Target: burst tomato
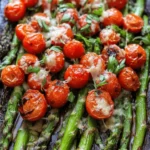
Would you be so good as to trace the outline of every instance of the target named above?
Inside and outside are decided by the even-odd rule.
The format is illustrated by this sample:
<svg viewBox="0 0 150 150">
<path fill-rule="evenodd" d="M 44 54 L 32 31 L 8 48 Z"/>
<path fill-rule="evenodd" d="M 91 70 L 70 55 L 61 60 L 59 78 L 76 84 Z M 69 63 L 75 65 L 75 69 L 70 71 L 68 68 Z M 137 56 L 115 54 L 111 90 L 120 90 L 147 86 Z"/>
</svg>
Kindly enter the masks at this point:
<svg viewBox="0 0 150 150">
<path fill-rule="evenodd" d="M 46 90 L 46 98 L 51 107 L 55 108 L 59 108 L 64 106 L 67 102 L 68 97 L 69 93 L 69 88 L 67 84 L 65 82 L 57 80 L 52 81 L 50 84 L 49 84 L 47 89 Z"/>
<path fill-rule="evenodd" d="M 18 65 L 24 72 L 24 73 L 28 74 L 27 70 L 28 68 L 28 67 L 32 66 L 32 67 L 36 66 L 36 67 L 40 65 L 38 58 L 38 57 L 32 54 L 31 54 L 25 53 L 27 54 L 22 55 L 20 59 L 19 58 L 17 65 L 18 63 Z"/>
<path fill-rule="evenodd" d="M 146 53 L 145 51 L 140 45 L 136 44 L 129 44 L 131 45 L 127 45 L 125 48 L 126 56 L 125 54 L 126 59 L 126 63 L 128 67 L 129 66 L 134 69 L 138 69 L 140 68 L 145 64 L 146 60 Z"/>
<path fill-rule="evenodd" d="M 105 29 L 101 30 L 101 31 L 99 36 L 102 43 L 103 44 L 105 45 L 116 44 L 120 41 L 120 35 L 115 32 L 114 30 L 110 29 Z"/>
<path fill-rule="evenodd" d="M 42 7 L 44 11 L 46 10 L 50 10 L 48 11 L 56 9 L 56 7 L 58 4 L 59 0 L 51 0 L 49 3 L 49 0 L 42 0 Z"/>
<path fill-rule="evenodd" d="M 23 46 L 25 50 L 29 53 L 34 54 L 38 54 L 44 51 L 46 47 L 46 43 L 44 37 L 41 33 L 31 33 L 33 34 L 26 35 L 23 41 Z"/>
<path fill-rule="evenodd" d="M 23 1 L 25 3 L 26 7 L 34 7 L 38 2 L 38 0 L 20 0 Z"/>
<path fill-rule="evenodd" d="M 4 85 L 8 86 L 9 87 L 13 87 L 21 85 L 24 81 L 25 76 L 24 75 L 23 71 L 18 67 L 20 66 L 14 65 L 10 65 L 6 67 L 2 70 L 1 75 L 1 79 Z"/>
<path fill-rule="evenodd" d="M 7 4 L 4 10 L 4 15 L 5 13 L 6 18 L 9 18 L 7 19 L 13 22 L 14 22 L 18 21 L 24 17 L 26 12 L 26 8 L 24 3 L 18 0 L 18 1 L 11 2 Z"/>
<path fill-rule="evenodd" d="M 121 87 L 117 78 L 116 75 L 110 72 L 104 72 L 104 74 L 103 75 L 106 82 L 107 83 L 99 88 L 109 93 L 113 99 L 119 96 L 119 95 L 121 91 Z M 99 83 L 101 82 L 100 80 Z"/>
<path fill-rule="evenodd" d="M 66 44 L 65 45 L 63 49 L 64 55 L 69 58 L 72 59 L 80 58 L 80 57 L 84 55 L 85 51 L 84 46 L 81 42 L 76 40 L 71 40 L 73 41 L 70 41 Z"/>
<path fill-rule="evenodd" d="M 127 4 L 128 0 L 107 0 L 107 3 L 110 8 L 114 7 L 112 8 L 118 8 L 116 9 L 122 10 L 125 6 Z"/>
<path fill-rule="evenodd" d="M 119 74 L 118 78 L 119 82 L 122 87 L 123 88 L 130 91 L 138 91 L 136 90 L 140 87 L 140 83 L 139 78 L 136 73 L 133 69 L 129 67 L 125 67 L 124 70 L 123 68 Z"/>
<path fill-rule="evenodd" d="M 104 26 L 106 26 L 114 24 L 120 26 L 122 26 L 123 22 L 123 17 L 122 13 L 118 10 L 114 8 L 113 8 L 106 10 L 103 14 L 103 21 L 102 22 Z"/>
<path fill-rule="evenodd" d="M 26 35 L 36 32 L 35 30 L 31 25 L 27 24 L 18 24 L 15 29 L 16 34 L 19 40 L 22 41 L 25 37 Z"/>
<path fill-rule="evenodd" d="M 129 31 L 130 32 L 137 33 L 141 31 L 144 25 L 144 22 L 142 18 L 134 14 L 128 14 L 125 18 L 124 16 L 123 27 Z"/>
<path fill-rule="evenodd" d="M 46 63 L 46 68 L 51 72 L 56 73 L 63 69 L 65 61 L 64 54 L 61 52 L 57 52 L 49 49 L 47 50 L 46 50 L 45 54 L 46 58 L 45 65 Z"/>
<path fill-rule="evenodd" d="M 114 102 L 113 102 L 109 93 L 105 91 L 98 89 L 100 90 L 93 90 L 88 93 L 86 100 L 86 109 L 89 115 L 96 119 L 104 119 L 108 118 L 113 114 L 114 106 Z"/>
<path fill-rule="evenodd" d="M 74 64 L 76 65 L 70 65 L 67 69 L 64 75 L 64 77 L 66 81 L 71 88 L 80 89 L 78 88 L 83 88 L 88 82 L 89 78 L 89 74 L 86 70 L 84 66 L 79 64 Z"/>
<path fill-rule="evenodd" d="M 23 118 L 24 119 L 30 121 L 35 121 L 41 119 L 45 114 L 47 110 L 47 103 L 45 98 L 44 95 L 37 90 L 33 90 L 29 89 L 29 91 L 28 89 L 24 95 L 23 95 L 21 103 L 19 107 L 19 111 L 20 113 Z"/>
</svg>

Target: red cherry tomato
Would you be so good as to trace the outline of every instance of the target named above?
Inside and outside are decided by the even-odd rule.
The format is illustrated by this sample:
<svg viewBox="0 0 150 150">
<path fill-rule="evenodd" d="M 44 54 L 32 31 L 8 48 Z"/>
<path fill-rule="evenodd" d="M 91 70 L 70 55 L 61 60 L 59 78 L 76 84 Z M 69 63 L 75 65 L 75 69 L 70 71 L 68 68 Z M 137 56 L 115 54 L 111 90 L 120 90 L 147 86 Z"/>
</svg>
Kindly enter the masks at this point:
<svg viewBox="0 0 150 150">
<path fill-rule="evenodd" d="M 22 98 L 22 102 L 19 108 L 19 111 L 21 115 L 23 118 L 24 119 L 30 121 L 35 121 L 41 119 L 45 114 L 47 110 L 47 103 L 45 98 L 44 95 L 37 90 L 33 90 L 29 89 L 29 91 L 28 89 Z"/>
<path fill-rule="evenodd" d="M 86 70 L 84 66 L 79 64 L 74 64 L 76 65 L 70 65 L 67 69 L 64 76 L 65 80 L 69 83 L 68 84 L 71 88 L 80 89 L 78 88 L 83 88 L 88 82 L 89 78 L 89 74 Z"/>
<path fill-rule="evenodd" d="M 24 17 L 26 12 L 26 8 L 24 3 L 20 1 L 13 1 L 15 2 L 11 2 L 7 4 L 4 10 L 4 15 L 5 13 L 6 18 L 9 18 L 7 19 L 13 22 L 14 22 L 18 21 Z"/>
<path fill-rule="evenodd" d="M 97 119 L 105 119 L 111 117 L 113 113 L 114 109 L 114 102 L 113 102 L 109 93 L 105 91 L 98 89 L 100 90 L 93 90 L 88 93 L 86 100 L 86 109 L 89 115 L 94 118 Z"/>
<path fill-rule="evenodd" d="M 42 7 L 44 11 L 47 10 L 55 10 L 59 2 L 59 0 L 51 0 L 51 2 L 50 2 L 47 0 L 42 0 Z"/>
<path fill-rule="evenodd" d="M 114 7 L 112 8 L 118 8 L 116 9 L 122 10 L 125 6 L 127 4 L 128 0 L 107 0 L 107 3 L 110 8 Z"/>
<path fill-rule="evenodd" d="M 125 18 L 124 16 L 123 27 L 129 31 L 129 32 L 138 33 L 141 31 L 144 25 L 144 22 L 142 18 L 134 14 L 128 14 Z"/>
<path fill-rule="evenodd" d="M 58 12 L 56 18 L 56 19 L 59 24 L 62 23 L 67 23 L 71 25 L 72 26 L 77 22 L 78 18 L 78 13 L 76 9 L 72 8 L 68 8 L 66 11 L 62 12 Z"/>
<path fill-rule="evenodd" d="M 93 52 L 90 52 L 86 54 L 81 58 L 80 62 L 87 70 L 88 68 L 88 70 L 91 74 L 94 79 L 95 77 L 100 75 L 100 74 L 104 72 L 106 66 L 104 61 L 101 56 L 102 55 L 97 55 L 97 54 Z"/>
<path fill-rule="evenodd" d="M 76 40 L 71 40 L 73 41 L 70 41 L 66 44 L 65 45 L 63 49 L 64 55 L 69 58 L 72 59 L 80 58 L 80 57 L 84 55 L 85 51 L 84 46 L 81 42 Z"/>
<path fill-rule="evenodd" d="M 34 7 L 38 2 L 38 0 L 20 0 L 23 1 L 25 3 L 26 7 Z"/>
<path fill-rule="evenodd" d="M 85 15 L 80 16 L 77 23 L 77 26 L 80 31 L 81 32 L 85 35 L 92 35 L 90 36 L 97 34 L 100 30 L 99 22 L 98 22 L 92 18 L 87 14 L 83 14 Z"/>
<path fill-rule="evenodd" d="M 9 87 L 13 87 L 21 85 L 24 81 L 25 76 L 24 75 L 23 71 L 16 65 L 10 65 L 6 67 L 2 70 L 1 75 L 1 79 L 4 85 L 8 86 Z"/>
<path fill-rule="evenodd" d="M 56 73 L 62 70 L 64 66 L 65 60 L 64 56 L 62 52 L 58 52 L 48 49 L 45 53 L 46 59 L 46 63 L 45 61 L 46 67 L 50 72 Z"/>
<path fill-rule="evenodd" d="M 137 90 L 140 86 L 140 82 L 138 77 L 136 73 L 133 69 L 129 67 L 125 67 L 124 70 L 123 68 L 119 74 L 118 78 L 119 82 L 122 87 L 123 88 L 130 91 L 137 91 Z"/>
<path fill-rule="evenodd" d="M 117 78 L 116 75 L 110 72 L 104 72 L 104 74 L 103 75 L 107 83 L 99 88 L 109 93 L 113 99 L 118 97 L 119 96 L 121 91 L 121 87 Z M 99 83 L 101 82 L 100 80 Z"/>
<path fill-rule="evenodd" d="M 69 93 L 69 88 L 67 84 L 65 82 L 57 80 L 55 80 L 51 82 L 46 90 L 46 98 L 50 106 L 54 108 L 60 108 L 64 106 L 67 102 L 68 97 Z"/>
<path fill-rule="evenodd" d="M 120 26 L 122 26 L 123 22 L 123 17 L 122 13 L 118 10 L 114 8 L 113 8 L 106 10 L 103 14 L 103 21 L 102 22 L 104 26 L 106 26 L 114 24 Z"/>
<path fill-rule="evenodd" d="M 120 41 L 120 35 L 115 32 L 114 30 L 110 29 L 105 29 L 101 30 L 101 31 L 99 36 L 102 43 L 103 44 L 105 45 L 116 44 Z"/>
<path fill-rule="evenodd" d="M 73 32 L 69 24 L 64 23 L 56 27 L 52 27 L 50 31 L 51 35 L 51 44 L 58 46 L 63 47 L 65 43 L 66 44 L 69 40 L 70 42 L 73 38 L 74 37 Z"/>
<path fill-rule="evenodd" d="M 33 33 L 35 33 L 35 29 L 30 25 L 26 24 L 18 24 L 15 29 L 16 34 L 19 40 L 22 41 L 25 37 L 27 35 Z"/>
<path fill-rule="evenodd" d="M 34 54 L 38 54 L 44 51 L 46 47 L 46 43 L 44 37 L 41 33 L 31 33 L 33 34 L 26 35 L 26 36 L 23 41 L 23 46 L 25 50 L 29 53 Z"/>
<path fill-rule="evenodd" d="M 18 63 L 17 63 L 20 68 L 24 71 L 24 73 L 28 74 L 27 70 L 28 68 L 28 67 L 32 66 L 32 67 L 41 65 L 40 64 L 37 56 L 34 56 L 36 55 L 26 53 L 27 54 L 25 54 L 22 56 L 21 57 L 18 61 Z"/>
<path fill-rule="evenodd" d="M 102 58 L 106 61 L 104 62 L 107 62 L 110 56 L 114 56 L 118 61 L 119 63 L 125 59 L 125 51 L 119 47 L 117 45 L 113 44 L 114 45 L 104 46 L 104 48 L 101 53 L 102 54 Z"/>
<path fill-rule="evenodd" d="M 28 75 L 28 84 L 31 89 L 40 90 L 45 89 L 48 85 L 51 80 L 51 76 L 49 75 L 48 71 L 47 71 L 44 69 L 42 67 L 38 73 L 32 73 Z"/>
<path fill-rule="evenodd" d="M 146 60 L 146 53 L 145 51 L 140 45 L 136 44 L 129 44 L 131 45 L 127 45 L 125 48 L 126 56 L 125 54 L 126 60 L 126 64 L 132 68 L 134 69 L 138 69 L 140 68 L 145 64 Z"/>
</svg>

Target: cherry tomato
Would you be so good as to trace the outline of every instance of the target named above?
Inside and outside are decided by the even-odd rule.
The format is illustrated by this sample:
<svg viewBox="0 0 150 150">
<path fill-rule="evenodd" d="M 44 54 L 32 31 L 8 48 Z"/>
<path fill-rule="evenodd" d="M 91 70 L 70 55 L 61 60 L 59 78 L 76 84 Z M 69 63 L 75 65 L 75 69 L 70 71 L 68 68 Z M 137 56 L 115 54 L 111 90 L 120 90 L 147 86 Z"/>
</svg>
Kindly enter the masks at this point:
<svg viewBox="0 0 150 150">
<path fill-rule="evenodd" d="M 109 93 L 113 99 L 118 97 L 119 96 L 121 91 L 121 87 L 117 78 L 116 75 L 110 72 L 104 72 L 104 74 L 103 74 L 105 81 L 106 79 L 106 84 L 100 87 L 100 89 L 101 89 Z M 101 82 L 100 80 L 99 83 Z"/>
<path fill-rule="evenodd" d="M 34 7 L 38 2 L 38 0 L 20 0 L 23 1 L 25 3 L 26 7 Z"/>
<path fill-rule="evenodd" d="M 97 119 L 105 119 L 110 117 L 111 116 L 112 116 L 114 109 L 114 102 L 113 102 L 109 93 L 105 91 L 98 89 L 97 91 L 95 90 L 90 91 L 87 96 L 86 101 L 86 109 L 89 115 L 94 118 Z"/>
<path fill-rule="evenodd" d="M 114 7 L 112 8 L 118 8 L 116 9 L 122 10 L 125 6 L 127 4 L 128 0 L 107 0 L 107 3 L 110 8 Z"/>
<path fill-rule="evenodd" d="M 41 33 L 31 33 L 33 34 L 26 35 L 23 41 L 23 46 L 25 50 L 29 53 L 34 54 L 38 54 L 44 51 L 46 47 L 46 43 L 44 37 Z"/>
<path fill-rule="evenodd" d="M 40 64 L 37 56 L 34 56 L 36 55 L 26 53 L 27 54 L 22 55 L 20 59 L 19 59 L 17 64 L 18 64 L 19 67 L 23 70 L 25 74 L 29 74 L 28 73 L 27 71 L 28 67 L 32 66 L 32 67 L 41 65 Z"/>
<path fill-rule="evenodd" d="M 123 17 L 122 13 L 118 10 L 114 8 L 113 8 L 106 10 L 103 14 L 103 21 L 102 22 L 104 26 L 106 26 L 114 24 L 120 26 L 122 26 L 123 22 Z"/>
<path fill-rule="evenodd" d="M 69 88 L 68 86 L 65 82 L 57 80 L 55 80 L 51 82 L 46 90 L 46 98 L 50 106 L 54 108 L 59 108 L 64 106 L 67 102 L 68 97 L 69 93 Z"/>
<path fill-rule="evenodd" d="M 9 87 L 13 87 L 21 85 L 24 81 L 25 76 L 24 75 L 23 71 L 18 67 L 20 66 L 14 65 L 10 65 L 6 67 L 2 70 L 1 75 L 1 79 L 4 85 L 8 86 Z"/>
<path fill-rule="evenodd" d="M 129 31 L 129 32 L 138 33 L 140 32 L 144 25 L 144 22 L 142 18 L 134 14 L 128 14 L 125 18 L 124 16 L 123 27 Z"/>
<path fill-rule="evenodd" d="M 52 27 L 50 31 L 51 35 L 51 44 L 58 46 L 63 47 L 65 43 L 66 44 L 69 40 L 70 42 L 73 38 L 74 37 L 73 32 L 69 24 L 64 23 L 60 25 L 59 25 L 56 27 Z"/>
<path fill-rule="evenodd" d="M 51 2 L 50 2 L 47 0 L 42 0 L 42 7 L 44 11 L 47 10 L 55 10 L 59 2 L 59 0 L 51 0 Z"/>
<path fill-rule="evenodd" d="M 71 40 L 73 41 L 70 41 L 66 44 L 65 45 L 63 49 L 64 55 L 69 58 L 72 59 L 80 58 L 80 57 L 84 55 L 85 51 L 84 46 L 81 42 L 76 40 Z"/>
<path fill-rule="evenodd" d="M 110 56 L 114 56 L 118 61 L 119 63 L 125 59 L 125 51 L 119 47 L 117 45 L 113 44 L 114 45 L 104 46 L 104 48 L 101 53 L 102 54 L 102 58 L 106 61 L 104 62 L 107 62 Z"/>
<path fill-rule="evenodd" d="M 20 1 L 13 1 L 15 2 L 11 2 L 6 5 L 4 11 L 5 17 L 9 19 L 7 20 L 13 21 L 11 22 L 15 22 L 18 21 L 24 17 L 26 12 L 26 8 L 24 3 Z"/>
<path fill-rule="evenodd" d="M 140 83 L 139 78 L 136 73 L 133 69 L 129 67 L 125 67 L 124 70 L 123 68 L 119 74 L 118 78 L 119 82 L 122 87 L 123 88 L 130 91 L 138 91 L 136 90 L 140 87 Z"/>
<path fill-rule="evenodd" d="M 91 15 L 85 14 L 81 16 L 80 16 L 77 23 L 77 26 L 80 31 L 81 32 L 85 35 L 92 35 L 90 36 L 94 35 L 100 31 L 100 29 L 99 22 L 98 22 L 91 17 L 89 16 Z"/>
<path fill-rule="evenodd" d="M 110 29 L 102 29 L 99 36 L 102 43 L 103 44 L 105 45 L 116 44 L 120 41 L 120 35 L 115 32 L 114 30 Z"/>
<path fill-rule="evenodd" d="M 76 9 L 72 8 L 68 8 L 66 11 L 62 12 L 58 12 L 56 18 L 56 19 L 59 24 L 62 23 L 67 23 L 71 25 L 72 26 L 77 22 L 78 18 L 78 13 Z"/>
<path fill-rule="evenodd" d="M 65 61 L 65 60 L 64 56 L 62 52 L 58 52 L 48 49 L 48 51 L 47 49 L 45 53 L 46 59 L 46 63 L 45 61 L 46 67 L 50 72 L 56 73 L 63 69 Z"/>
<path fill-rule="evenodd" d="M 126 64 L 132 68 L 134 69 L 138 69 L 140 68 L 145 64 L 146 60 L 146 53 L 145 51 L 140 45 L 136 44 L 129 44 L 131 45 L 127 45 L 125 48 L 126 56 L 125 54 L 126 60 Z"/>
<path fill-rule="evenodd" d="M 91 74 L 94 79 L 95 77 L 100 75 L 100 74 L 104 72 L 106 65 L 105 67 L 105 63 L 101 56 L 102 55 L 97 55 L 97 54 L 93 52 L 90 52 L 86 54 L 81 58 L 80 62 L 87 70 L 88 68 L 88 70 Z"/>
<path fill-rule="evenodd" d="M 42 90 L 42 88 L 45 89 L 48 85 L 51 80 L 51 76 L 49 75 L 48 71 L 47 71 L 44 69 L 42 67 L 38 73 L 32 73 L 28 75 L 28 84 L 31 89 L 40 90 Z"/>
<path fill-rule="evenodd" d="M 21 115 L 23 118 L 24 119 L 30 121 L 35 121 L 41 119 L 45 114 L 47 110 L 47 103 L 45 98 L 44 95 L 37 90 L 33 90 L 29 89 L 29 91 L 28 89 L 24 95 L 23 95 L 21 104 L 19 108 L 19 111 Z"/>
<path fill-rule="evenodd" d="M 71 88 L 80 89 L 78 88 L 83 88 L 88 82 L 89 78 L 89 74 L 86 70 L 84 66 L 79 64 L 74 64 L 76 65 L 70 65 L 67 69 L 64 75 L 64 77 L 66 81 Z"/>
<path fill-rule="evenodd" d="M 38 20 L 42 21 L 46 23 L 46 25 L 50 25 L 50 21 L 47 15 L 48 14 L 42 13 L 36 13 L 36 15 L 35 13 L 31 19 L 31 23 L 30 23 L 33 28 L 37 31 L 42 31 L 42 29 L 37 20 Z"/>
<path fill-rule="evenodd" d="M 15 29 L 16 34 L 19 40 L 22 41 L 25 37 L 27 35 L 33 33 L 35 33 L 35 30 L 31 25 L 27 24 L 18 24 Z"/>
</svg>

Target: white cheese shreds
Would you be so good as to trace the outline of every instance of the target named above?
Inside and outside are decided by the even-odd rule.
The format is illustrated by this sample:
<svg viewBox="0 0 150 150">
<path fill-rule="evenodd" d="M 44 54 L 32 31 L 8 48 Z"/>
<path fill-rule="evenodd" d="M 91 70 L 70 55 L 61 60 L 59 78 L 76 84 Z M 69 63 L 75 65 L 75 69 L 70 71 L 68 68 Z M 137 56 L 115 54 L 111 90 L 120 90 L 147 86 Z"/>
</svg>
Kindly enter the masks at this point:
<svg viewBox="0 0 150 150">
<path fill-rule="evenodd" d="M 50 54 L 46 54 L 46 64 L 51 67 L 55 66 L 56 64 L 56 59 L 57 55 L 56 52 L 52 51 Z"/>
</svg>

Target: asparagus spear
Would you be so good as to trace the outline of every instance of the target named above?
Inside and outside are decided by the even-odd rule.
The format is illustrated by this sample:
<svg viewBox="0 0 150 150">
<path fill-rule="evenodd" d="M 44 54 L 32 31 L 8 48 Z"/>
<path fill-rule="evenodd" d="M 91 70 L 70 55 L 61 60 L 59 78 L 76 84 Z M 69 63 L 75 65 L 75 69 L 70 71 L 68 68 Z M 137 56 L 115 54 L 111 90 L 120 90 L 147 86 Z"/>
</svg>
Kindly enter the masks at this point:
<svg viewBox="0 0 150 150">
<path fill-rule="evenodd" d="M 63 150 L 70 150 L 72 145 L 73 141 L 74 140 L 78 130 L 78 124 L 84 112 L 84 107 L 86 95 L 88 91 L 88 90 L 89 89 L 86 88 L 82 89 L 79 93 L 77 102 L 69 118 L 66 128 L 65 132 L 60 145 L 60 149 Z"/>
<path fill-rule="evenodd" d="M 135 6 L 136 9 L 135 10 L 133 13 L 139 16 L 143 16 L 142 15 L 144 11 L 145 5 L 145 0 L 137 0 Z"/>
<path fill-rule="evenodd" d="M 18 87 L 15 87 L 12 94 L 11 93 L 11 97 L 9 101 L 8 102 L 7 110 L 5 116 L 4 125 L 3 134 L 3 138 L 1 144 L 3 146 L 0 146 L 4 149 L 8 149 L 8 147 L 12 139 L 12 135 L 11 130 L 13 126 L 13 123 L 15 119 L 17 112 L 18 104 L 22 96 L 23 92 L 23 90 L 21 86 L 16 86 Z"/>
<path fill-rule="evenodd" d="M 89 115 L 88 117 L 88 126 L 86 130 L 84 132 L 80 140 L 79 147 L 78 145 L 78 150 L 91 150 L 94 140 L 96 128 L 96 124 L 94 120 L 95 119 L 92 119 Z"/>
<path fill-rule="evenodd" d="M 17 52 L 19 49 L 20 42 L 19 41 L 15 33 L 12 41 L 11 48 L 12 49 L 8 52 L 7 56 L 5 56 L 1 64 L 0 65 L 0 70 L 1 70 L 8 65 L 12 63 L 12 62 L 16 56 Z"/>
</svg>

